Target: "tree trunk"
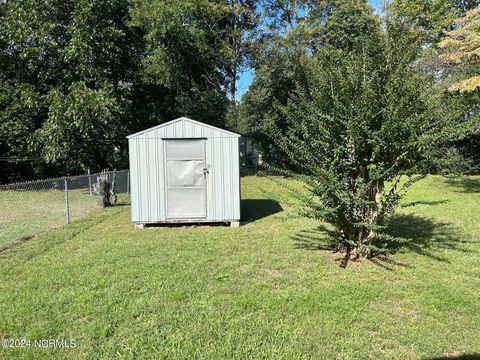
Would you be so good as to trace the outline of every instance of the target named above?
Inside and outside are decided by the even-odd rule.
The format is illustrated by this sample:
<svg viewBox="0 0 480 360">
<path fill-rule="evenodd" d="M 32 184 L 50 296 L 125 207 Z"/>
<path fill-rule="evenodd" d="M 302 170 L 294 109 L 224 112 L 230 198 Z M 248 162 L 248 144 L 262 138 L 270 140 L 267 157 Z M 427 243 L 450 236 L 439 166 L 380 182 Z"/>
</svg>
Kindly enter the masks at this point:
<svg viewBox="0 0 480 360">
<path fill-rule="evenodd" d="M 369 210 L 366 219 L 369 225 L 377 225 L 380 219 L 381 203 L 381 197 L 384 190 L 384 185 L 383 181 L 377 181 L 372 187 L 369 193 L 369 198 L 368 200 L 373 203 L 369 206 Z M 367 238 L 368 244 L 375 238 L 377 234 L 376 230 L 370 227 L 367 227 Z"/>
<path fill-rule="evenodd" d="M 339 225 L 341 229 L 344 240 L 343 245 L 344 249 L 350 253 L 352 258 L 371 257 L 372 254 L 370 246 L 378 234 L 377 227 L 382 221 L 381 215 L 382 211 L 381 207 L 382 195 L 384 191 L 384 182 L 381 180 L 372 182 L 368 190 L 364 194 L 366 203 L 359 206 L 358 209 L 359 216 L 350 220 L 346 215 L 344 211 L 340 211 L 338 217 Z M 370 177 L 367 167 L 360 170 L 360 175 L 365 182 L 370 182 Z M 356 225 L 357 222 L 364 224 L 362 225 Z M 358 197 L 362 194 L 358 192 Z"/>
</svg>

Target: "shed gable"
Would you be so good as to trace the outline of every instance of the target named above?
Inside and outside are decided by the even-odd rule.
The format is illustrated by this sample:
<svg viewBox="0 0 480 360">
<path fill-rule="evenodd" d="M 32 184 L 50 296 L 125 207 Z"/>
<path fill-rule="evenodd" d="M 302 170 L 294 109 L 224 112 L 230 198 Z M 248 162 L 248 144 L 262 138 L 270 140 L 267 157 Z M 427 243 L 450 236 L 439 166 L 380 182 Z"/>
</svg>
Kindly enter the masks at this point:
<svg viewBox="0 0 480 360">
<path fill-rule="evenodd" d="M 240 137 L 240 135 L 229 131 L 196 121 L 185 117 L 182 117 L 157 126 L 126 136 L 130 139 L 135 138 L 201 138 L 199 137 L 211 138 Z"/>
</svg>

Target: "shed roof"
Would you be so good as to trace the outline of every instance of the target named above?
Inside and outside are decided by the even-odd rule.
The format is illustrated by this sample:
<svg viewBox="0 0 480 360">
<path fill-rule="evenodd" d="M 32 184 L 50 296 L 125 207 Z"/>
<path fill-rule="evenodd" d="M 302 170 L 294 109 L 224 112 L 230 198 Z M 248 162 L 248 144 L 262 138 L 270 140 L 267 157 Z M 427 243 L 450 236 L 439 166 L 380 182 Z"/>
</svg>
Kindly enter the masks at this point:
<svg viewBox="0 0 480 360">
<path fill-rule="evenodd" d="M 165 127 L 172 125 L 177 122 L 182 121 L 190 122 L 190 123 L 208 128 L 216 130 L 222 132 L 231 136 L 240 137 L 242 135 L 223 129 L 207 124 L 198 121 L 185 117 L 181 117 L 170 121 L 141 131 L 133 134 L 128 135 L 127 138 L 132 138 L 149 132 L 160 128 Z"/>
</svg>

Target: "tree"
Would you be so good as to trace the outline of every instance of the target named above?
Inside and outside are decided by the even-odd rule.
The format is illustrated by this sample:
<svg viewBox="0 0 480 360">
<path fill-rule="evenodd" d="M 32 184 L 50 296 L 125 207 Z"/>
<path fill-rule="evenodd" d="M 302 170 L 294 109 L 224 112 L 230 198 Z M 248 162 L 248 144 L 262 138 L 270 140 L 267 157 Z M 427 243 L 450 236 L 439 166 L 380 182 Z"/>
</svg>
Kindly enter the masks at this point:
<svg viewBox="0 0 480 360">
<path fill-rule="evenodd" d="M 290 163 L 288 159 L 267 134 L 268 126 L 271 122 L 275 122 L 279 129 L 284 129 L 286 125 L 276 111 L 275 104 L 280 104 L 285 105 L 297 83 L 302 81 L 300 64 L 292 54 L 283 54 L 279 53 L 272 56 L 272 61 L 270 66 L 262 66 L 256 70 L 254 79 L 247 92 L 243 95 L 242 100 L 239 106 L 240 128 L 243 131 L 252 134 L 256 141 L 256 145 L 262 153 L 263 159 L 277 166 L 288 167 L 293 170 L 294 165 Z"/>
<path fill-rule="evenodd" d="M 274 121 L 279 129 L 287 129 L 284 120 L 278 113 L 276 104 L 286 105 L 296 85 L 304 87 L 306 75 L 303 66 L 306 58 L 328 45 L 347 51 L 352 50 L 353 45 L 364 34 L 378 29 L 379 19 L 373 15 L 373 11 L 366 0 L 334 0 L 316 1 L 272 0 L 264 3 L 263 35 L 259 40 L 258 48 L 254 58 L 256 74 L 251 86 L 243 97 L 239 107 L 239 114 L 244 132 L 251 132 L 265 159 L 273 165 L 296 169 L 282 150 L 276 146 L 266 134 L 268 125 Z"/>
<path fill-rule="evenodd" d="M 480 85 L 480 74 L 479 76 L 480 64 L 479 60 L 480 58 L 480 6 L 470 11 L 462 18 L 460 18 L 455 21 L 457 28 L 446 33 L 444 39 L 439 43 L 439 47 L 444 50 L 440 57 L 450 66 L 460 70 L 468 78 L 455 82 L 450 85 L 450 91 L 468 92 L 477 90 Z"/>
<path fill-rule="evenodd" d="M 123 149 L 128 125 L 121 121 L 123 111 L 128 108 L 128 99 L 118 97 L 117 91 L 113 85 L 108 82 L 97 84 L 96 89 L 91 89 L 83 82 L 77 82 L 72 84 L 66 93 L 59 90 L 52 90 L 48 95 L 49 111 L 47 120 L 34 134 L 41 147 L 37 150 L 46 160 L 53 163 L 60 162 L 70 171 L 80 168 L 83 173 L 90 169 L 114 168 L 118 164 L 126 161 Z"/>
<path fill-rule="evenodd" d="M 247 32 L 255 26 L 255 2 L 248 0 L 187 0 L 150 1 L 112 0 L 106 1 L 84 0 L 19 0 L 0 2 L 0 118 L 5 121 L 0 125 L 0 149 L 2 157 L 41 157 L 31 166 L 6 166 L 2 162 L 1 181 L 7 181 L 11 174 L 18 172 L 25 177 L 81 173 L 88 169 L 97 171 L 105 167 L 126 167 L 127 149 L 125 135 L 184 115 L 218 126 L 225 126 L 227 113 L 234 103 L 227 96 L 235 96 L 237 71 L 244 66 L 249 44 Z M 45 168 L 52 169 L 51 173 L 44 173 Z"/>
<path fill-rule="evenodd" d="M 401 21 L 409 28 L 420 32 L 425 46 L 434 46 L 442 37 L 444 31 L 451 29 L 455 19 L 459 16 L 464 16 L 466 12 L 474 8 L 480 4 L 479 0 L 391 0 L 386 7 L 388 16 L 393 17 L 398 21 Z"/>
<path fill-rule="evenodd" d="M 29 151 L 28 144 L 32 140 L 31 135 L 37 129 L 43 115 L 45 116 L 42 102 L 33 86 L 26 84 L 16 85 L 6 80 L 0 80 L 0 157 L 0 182 L 5 182 L 11 180 L 18 180 L 25 176 L 33 177 L 35 174 L 35 166 L 39 161 L 39 156 Z"/>
<path fill-rule="evenodd" d="M 423 41 L 425 45 L 435 44 L 440 38 L 444 30 L 449 28 L 457 15 L 457 11 L 450 0 L 392 0 L 387 6 L 387 14 L 397 21 L 401 21 L 410 29 L 420 32 Z"/>
<path fill-rule="evenodd" d="M 237 81 L 240 73 L 247 69 L 251 60 L 253 51 L 254 37 L 256 34 L 259 18 L 256 8 L 256 1 L 248 0 L 229 0 L 227 6 L 228 21 L 226 29 L 226 36 L 222 36 L 223 46 L 223 54 L 227 60 L 225 68 L 228 84 L 229 98 L 232 106 L 231 109 L 230 117 L 233 118 L 230 122 L 231 127 L 238 128 L 237 117 L 238 119 L 237 108 Z"/>
<path fill-rule="evenodd" d="M 125 138 L 127 118 L 118 116 L 119 108 L 109 112 L 102 111 L 111 104 L 129 104 L 122 100 L 127 96 L 135 65 L 133 58 L 135 43 L 132 33 L 125 20 L 129 15 L 129 0 L 114 0 L 107 3 L 88 0 L 66 1 L 42 1 L 22 0 L 6 3 L 0 26 L 0 43 L 6 44 L 3 52 L 6 65 L 3 81 L 4 96 L 0 100 L 0 118 L 5 119 L 0 136 L 3 146 L 2 153 L 11 156 L 28 156 L 42 159 L 35 162 L 34 171 L 37 172 L 53 165 L 57 170 L 53 175 L 83 172 L 88 168 L 98 170 L 108 163 L 113 167 L 119 164 L 110 162 L 115 151 L 125 151 L 125 141 L 111 146 L 98 147 L 96 156 L 89 158 L 92 153 L 91 143 L 111 145 L 108 134 L 100 129 L 92 130 L 102 121 L 109 126 L 108 131 L 117 131 L 115 138 Z M 96 93 L 103 106 L 95 110 L 88 106 Z M 22 176 L 32 177 L 32 173 L 25 169 Z M 120 112 L 128 113 L 125 106 Z M 65 129 L 70 129 L 71 133 L 67 134 Z M 111 116 L 107 120 L 101 116 Z M 86 106 L 78 106 L 79 102 Z M 59 109 L 66 112 L 60 114 Z"/>
<path fill-rule="evenodd" d="M 308 196 L 300 196 L 307 208 L 307 215 L 332 223 L 338 231 L 337 247 L 358 257 L 371 255 L 384 250 L 388 241 L 403 241 L 386 234 L 385 227 L 389 218 L 407 188 L 425 173 L 426 157 L 433 145 L 440 140 L 462 132 L 466 126 L 458 127 L 448 119 L 432 81 L 414 65 L 421 47 L 417 37 L 401 24 L 387 22 L 385 29 L 380 26 L 359 36 L 349 51 L 329 45 L 322 47 L 311 58 L 305 58 L 306 86 L 298 86 L 285 105 L 277 104 L 277 112 L 286 127 L 280 129 L 275 121 L 269 123 L 270 138 L 300 171 L 293 173 L 286 169 L 280 169 L 305 181 L 308 191 Z"/>
<path fill-rule="evenodd" d="M 480 123 L 479 116 L 480 110 L 479 106 L 480 92 L 480 70 L 479 55 L 480 47 L 478 43 L 480 36 L 480 6 L 467 12 L 465 16 L 455 21 L 455 29 L 447 32 L 442 40 L 438 45 L 440 49 L 440 58 L 443 62 L 443 82 L 448 86 L 450 103 L 455 102 L 463 107 L 460 117 L 471 120 L 477 119 L 477 124 L 471 134 L 451 144 L 451 148 L 455 149 L 462 158 L 460 163 L 465 165 L 461 172 L 474 173 L 480 170 Z"/>
<path fill-rule="evenodd" d="M 145 35 L 145 53 L 142 60 L 142 68 L 139 79 L 144 97 L 149 98 L 161 96 L 164 101 L 147 104 L 136 98 L 140 112 L 144 113 L 143 108 L 148 109 L 148 114 L 143 114 L 153 123 L 169 120 L 174 117 L 186 115 L 213 125 L 224 126 L 226 113 L 230 105 L 226 94 L 231 79 L 229 73 L 233 54 L 225 49 L 226 44 L 230 35 L 232 8 L 226 1 L 192 0 L 183 1 L 177 0 L 155 0 L 141 3 L 134 9 L 132 23 L 141 28 Z"/>
<path fill-rule="evenodd" d="M 256 40 L 255 49 L 252 58 L 252 65 L 255 70 L 255 77 L 247 92 L 243 95 L 238 109 L 240 126 L 240 130 L 249 133 L 253 136 L 265 159 L 272 163 L 286 165 L 287 159 L 278 150 L 266 134 L 265 124 L 271 119 L 275 121 L 281 121 L 276 115 L 272 104 L 280 103 L 285 105 L 291 91 L 297 82 L 301 81 L 302 74 L 300 58 L 305 54 L 307 45 L 304 41 L 303 17 L 299 14 L 306 11 L 306 2 L 294 0 L 272 0 L 263 2 L 262 16 L 259 35 Z"/>
<path fill-rule="evenodd" d="M 440 55 L 446 51 L 440 48 L 445 42 L 444 38 L 445 34 L 455 30 L 459 25 L 454 23 L 457 16 L 463 16 L 470 10 L 480 5 L 480 0 L 436 0 L 420 1 L 392 0 L 387 7 L 387 16 L 392 20 L 400 22 L 415 32 L 422 42 L 422 50 L 417 57 L 423 71 L 435 77 L 435 82 L 439 87 L 439 91 L 443 93 L 443 102 L 450 113 L 449 117 L 458 120 L 469 120 L 478 113 L 478 94 L 454 91 L 447 90 L 460 90 L 454 84 L 478 74 L 478 70 L 475 65 L 463 63 L 453 66 Z M 435 152 L 437 158 L 431 165 L 431 171 L 435 173 L 470 173 L 478 170 L 480 162 L 479 152 L 480 144 L 478 136 L 474 132 L 465 134 L 464 138 L 439 144 Z"/>
</svg>

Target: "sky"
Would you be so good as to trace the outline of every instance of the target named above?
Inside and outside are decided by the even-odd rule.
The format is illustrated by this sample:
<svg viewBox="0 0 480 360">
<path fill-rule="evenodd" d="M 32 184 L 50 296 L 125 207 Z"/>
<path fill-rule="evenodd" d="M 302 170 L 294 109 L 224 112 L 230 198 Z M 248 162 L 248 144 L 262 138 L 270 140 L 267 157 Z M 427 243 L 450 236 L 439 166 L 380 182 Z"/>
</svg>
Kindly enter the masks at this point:
<svg viewBox="0 0 480 360">
<path fill-rule="evenodd" d="M 249 70 L 242 73 L 238 82 L 237 95 L 237 99 L 239 100 L 244 93 L 245 93 L 252 81 L 253 80 L 254 72 L 253 70 Z M 370 0 L 370 4 L 378 11 L 380 11 L 382 6 L 383 0 Z"/>
</svg>

